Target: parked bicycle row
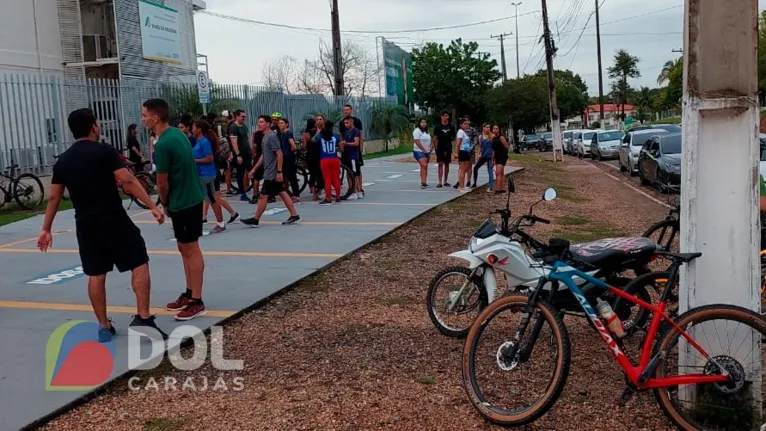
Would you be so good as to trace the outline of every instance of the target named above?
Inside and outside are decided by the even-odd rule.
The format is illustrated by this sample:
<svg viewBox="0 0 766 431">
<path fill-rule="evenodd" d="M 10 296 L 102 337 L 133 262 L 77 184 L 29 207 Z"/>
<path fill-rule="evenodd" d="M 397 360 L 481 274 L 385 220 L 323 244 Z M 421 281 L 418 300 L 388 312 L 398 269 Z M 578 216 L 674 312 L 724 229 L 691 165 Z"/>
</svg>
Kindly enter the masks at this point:
<svg viewBox="0 0 766 431">
<path fill-rule="evenodd" d="M 448 337 L 465 338 L 462 359 L 463 385 L 470 402 L 487 421 L 506 426 L 521 426 L 538 420 L 554 406 L 565 386 L 571 363 L 571 343 L 563 315 L 585 318 L 598 334 L 625 373 L 626 389 L 617 404 L 624 406 L 636 392 L 652 391 L 669 420 L 683 430 L 761 429 L 765 421 L 759 409 L 746 404 L 750 391 L 761 391 L 761 368 L 761 362 L 747 361 L 761 356 L 761 340 L 766 339 L 766 322 L 761 315 L 740 307 L 721 304 L 704 306 L 679 313 L 679 272 L 682 266 L 700 257 L 701 253 L 678 253 L 650 238 L 657 225 L 651 227 L 643 237 L 609 238 L 579 245 L 555 238 L 545 243 L 536 240 L 526 229 L 549 221 L 535 214 L 534 209 L 538 204 L 556 199 L 556 189 L 546 189 L 539 201 L 513 219 L 509 195 L 516 189 L 510 177 L 505 208 L 493 212 L 502 219 L 498 226 L 491 215 L 474 233 L 467 249 L 450 254 L 468 264 L 441 269 L 431 280 L 426 300 L 429 317 L 440 332 Z M 503 274 L 507 292 L 499 295 L 496 273 Z M 649 264 L 661 259 L 667 265 L 659 271 L 653 271 Z M 673 212 L 659 226 L 673 225 L 677 213 Z"/>
</svg>

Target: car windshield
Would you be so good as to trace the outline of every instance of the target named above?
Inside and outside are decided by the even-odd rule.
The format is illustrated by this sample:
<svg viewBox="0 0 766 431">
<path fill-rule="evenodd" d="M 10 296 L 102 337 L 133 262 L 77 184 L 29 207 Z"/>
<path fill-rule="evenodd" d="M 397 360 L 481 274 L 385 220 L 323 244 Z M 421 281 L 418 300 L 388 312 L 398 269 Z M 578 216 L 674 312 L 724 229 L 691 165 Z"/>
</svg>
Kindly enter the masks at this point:
<svg viewBox="0 0 766 431">
<path fill-rule="evenodd" d="M 631 144 L 632 146 L 641 147 L 647 140 L 653 136 L 661 134 L 661 133 L 637 133 L 633 136 Z"/>
<path fill-rule="evenodd" d="M 545 133 L 543 136 L 544 139 L 552 139 L 552 133 Z"/>
<path fill-rule="evenodd" d="M 572 136 L 572 132 L 564 132 L 563 135 L 564 138 L 571 138 Z"/>
<path fill-rule="evenodd" d="M 675 135 L 677 136 L 672 136 L 663 140 L 661 146 L 662 144 L 661 150 L 663 154 L 680 154 L 682 151 L 682 142 L 681 135 Z"/>
<path fill-rule="evenodd" d="M 583 133 L 582 138 L 584 140 L 590 140 L 594 134 L 594 132 L 585 132 L 587 133 Z"/>
<path fill-rule="evenodd" d="M 580 139 L 582 135 L 582 134 L 578 132 L 574 132 L 576 133 L 573 133 L 572 138 L 575 139 Z"/>
<path fill-rule="evenodd" d="M 537 140 L 538 138 L 538 136 L 534 134 L 530 134 L 525 136 L 525 139 L 530 140 Z"/>
<path fill-rule="evenodd" d="M 624 136 L 625 135 L 621 132 L 617 131 L 612 131 L 614 132 L 609 132 L 599 133 L 599 138 L 598 136 L 599 141 L 604 141 L 621 140 Z"/>
</svg>

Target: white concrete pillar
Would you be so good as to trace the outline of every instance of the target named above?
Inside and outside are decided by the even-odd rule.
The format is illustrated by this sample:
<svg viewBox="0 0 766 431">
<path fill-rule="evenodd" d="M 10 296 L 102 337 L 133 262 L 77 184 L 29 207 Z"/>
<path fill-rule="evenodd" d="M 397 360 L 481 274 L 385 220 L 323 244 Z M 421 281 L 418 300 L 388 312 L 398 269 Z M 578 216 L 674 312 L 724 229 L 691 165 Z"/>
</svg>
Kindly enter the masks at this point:
<svg viewBox="0 0 766 431">
<path fill-rule="evenodd" d="M 683 153 L 680 220 L 681 220 L 681 252 L 701 252 L 703 256 L 681 269 L 680 304 L 681 312 L 691 308 L 714 303 L 733 304 L 760 311 L 760 266 L 758 252 L 760 244 L 759 204 L 758 75 L 757 0 L 686 0 L 684 42 Z M 756 406 L 760 407 L 761 366 L 758 358 L 749 357 L 746 362 L 755 364 L 746 371 L 753 384 L 752 393 Z M 759 354 L 760 336 L 744 338 L 743 352 Z M 724 353 L 699 334 L 692 333 L 713 356 Z M 714 328 L 721 331 L 716 338 L 742 338 L 744 334 L 726 334 L 726 328 Z M 681 363 L 694 362 L 700 355 L 686 355 L 682 346 Z"/>
</svg>

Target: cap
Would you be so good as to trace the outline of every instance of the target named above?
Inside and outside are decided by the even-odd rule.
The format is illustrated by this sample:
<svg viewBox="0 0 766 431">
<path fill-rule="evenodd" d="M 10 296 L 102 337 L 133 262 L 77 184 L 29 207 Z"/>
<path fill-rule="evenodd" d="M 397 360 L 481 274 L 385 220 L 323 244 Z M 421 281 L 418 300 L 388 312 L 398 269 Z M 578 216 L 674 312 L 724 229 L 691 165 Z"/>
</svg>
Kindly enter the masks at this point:
<svg viewBox="0 0 766 431">
<path fill-rule="evenodd" d="M 279 112 L 275 112 L 271 114 L 272 119 L 273 118 L 278 118 L 276 119 L 282 118 L 282 114 Z"/>
<path fill-rule="evenodd" d="M 222 110 L 221 116 L 224 117 L 229 117 L 230 115 L 229 111 L 228 110 L 224 110 L 223 112 Z"/>
</svg>

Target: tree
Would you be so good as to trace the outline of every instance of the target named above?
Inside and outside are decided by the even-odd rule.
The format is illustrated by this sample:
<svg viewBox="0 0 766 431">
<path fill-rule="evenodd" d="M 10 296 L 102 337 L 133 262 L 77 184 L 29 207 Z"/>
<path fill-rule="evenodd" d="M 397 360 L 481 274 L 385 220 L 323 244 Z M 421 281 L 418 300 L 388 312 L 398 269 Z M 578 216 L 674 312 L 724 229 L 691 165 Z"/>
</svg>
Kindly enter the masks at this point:
<svg viewBox="0 0 766 431">
<path fill-rule="evenodd" d="M 405 132 L 408 132 L 410 128 L 409 113 L 405 107 L 397 105 L 387 105 L 382 104 L 372 107 L 370 129 L 376 136 L 382 137 L 384 141 L 386 151 L 388 151 L 388 143 L 395 137 Z M 399 145 L 406 145 L 400 141 Z"/>
<path fill-rule="evenodd" d="M 369 93 L 374 93 L 378 91 L 378 82 L 377 78 L 380 70 L 377 66 L 377 61 L 357 43 L 351 41 L 347 41 L 342 44 L 341 51 L 341 72 L 344 82 L 343 94 L 347 96 L 357 95 L 364 96 Z M 335 75 L 334 58 L 331 46 L 320 40 L 318 59 L 311 63 L 321 74 L 325 78 L 326 86 L 332 94 L 335 94 Z"/>
<path fill-rule="evenodd" d="M 322 94 L 326 92 L 326 89 L 322 72 L 311 62 L 307 60 L 304 60 L 302 67 L 299 68 L 295 79 L 297 91 L 298 93 L 309 94 Z"/>
<path fill-rule="evenodd" d="M 664 65 L 658 76 L 657 80 L 657 84 L 661 86 L 662 85 L 669 80 L 670 75 L 673 70 L 677 67 L 683 67 L 683 62 L 682 57 L 680 57 L 674 61 L 672 60 L 667 61 Z"/>
<path fill-rule="evenodd" d="M 297 60 L 293 57 L 286 55 L 278 59 L 266 62 L 262 71 L 262 80 L 267 87 L 281 89 L 288 94 L 296 93 L 298 88 L 297 69 Z"/>
<path fill-rule="evenodd" d="M 635 103 L 638 108 L 636 119 L 643 123 L 648 117 L 648 113 L 651 112 L 654 101 L 654 97 L 651 89 L 642 86 L 638 92 L 635 97 Z"/>
<path fill-rule="evenodd" d="M 474 42 L 463 43 L 461 39 L 454 40 L 447 46 L 430 42 L 423 47 L 413 49 L 412 54 L 414 97 L 415 103 L 427 110 L 454 109 L 460 115 L 471 115 L 476 122 L 481 122 L 487 114 L 487 94 L 495 82 L 500 79 L 501 74 L 497 69 L 497 62 L 490 59 L 490 54 L 478 52 L 478 44 Z"/>
<path fill-rule="evenodd" d="M 639 60 L 638 58 L 629 54 L 627 50 L 621 49 L 615 55 L 613 65 L 607 69 L 610 78 L 616 80 L 616 86 L 613 87 L 613 92 L 616 88 L 621 111 L 620 118 L 624 121 L 625 117 L 624 106 L 627 102 L 629 94 L 628 78 L 637 78 L 641 76 L 638 66 Z"/>
</svg>

